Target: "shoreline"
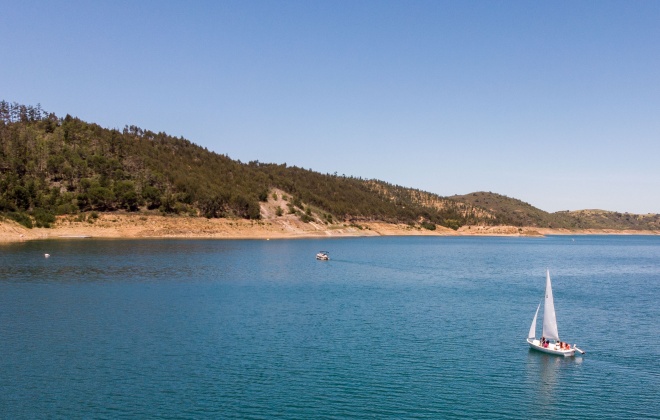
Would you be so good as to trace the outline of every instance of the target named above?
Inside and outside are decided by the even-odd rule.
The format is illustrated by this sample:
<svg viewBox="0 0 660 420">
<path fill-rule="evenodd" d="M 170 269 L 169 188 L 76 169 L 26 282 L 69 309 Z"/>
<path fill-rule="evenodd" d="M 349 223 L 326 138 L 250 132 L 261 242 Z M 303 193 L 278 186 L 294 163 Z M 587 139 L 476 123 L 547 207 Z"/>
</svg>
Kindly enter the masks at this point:
<svg viewBox="0 0 660 420">
<path fill-rule="evenodd" d="M 434 231 L 402 224 L 379 222 L 341 223 L 327 225 L 316 222 L 304 223 L 292 215 L 260 220 L 228 219 L 208 219 L 200 217 L 149 215 L 124 213 L 103 213 L 94 218 L 83 218 L 75 216 L 58 216 L 52 228 L 37 228 L 29 229 L 13 221 L 7 219 L 0 221 L 0 243 L 10 243 L 32 240 L 55 239 L 79 239 L 83 238 L 100 239 L 131 239 L 164 238 L 201 239 L 276 239 L 393 236 L 488 236 L 511 237 L 542 237 L 550 235 L 660 235 L 660 231 L 648 231 L 601 229 L 582 229 L 578 230 L 504 226 L 464 226 L 457 230 L 437 226 Z"/>
</svg>

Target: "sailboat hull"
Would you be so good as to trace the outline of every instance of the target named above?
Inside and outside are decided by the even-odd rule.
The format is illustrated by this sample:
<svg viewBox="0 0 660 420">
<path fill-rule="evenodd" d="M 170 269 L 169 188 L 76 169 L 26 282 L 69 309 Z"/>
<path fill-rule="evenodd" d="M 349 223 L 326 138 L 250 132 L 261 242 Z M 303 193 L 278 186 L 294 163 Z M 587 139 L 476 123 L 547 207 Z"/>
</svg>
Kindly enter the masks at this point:
<svg viewBox="0 0 660 420">
<path fill-rule="evenodd" d="M 540 341 L 535 339 L 528 338 L 527 341 L 531 348 L 538 351 L 559 356 L 569 357 L 575 355 L 575 349 L 572 348 L 568 349 L 561 349 L 554 344 L 550 344 L 546 347 L 541 346 Z"/>
</svg>

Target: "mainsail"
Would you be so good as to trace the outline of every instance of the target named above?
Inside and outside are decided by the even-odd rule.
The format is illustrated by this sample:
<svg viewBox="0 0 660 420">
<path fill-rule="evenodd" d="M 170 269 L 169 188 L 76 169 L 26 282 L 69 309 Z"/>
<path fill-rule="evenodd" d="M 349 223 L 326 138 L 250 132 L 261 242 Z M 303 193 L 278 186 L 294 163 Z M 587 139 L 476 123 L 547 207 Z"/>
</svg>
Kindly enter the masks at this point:
<svg viewBox="0 0 660 420">
<path fill-rule="evenodd" d="M 537 317 L 541 303 L 539 306 L 538 306 L 529 331 L 528 338 L 534 339 L 535 338 L 535 334 Z"/>
<path fill-rule="evenodd" d="M 559 338 L 553 297 L 549 270 L 547 270 L 546 279 L 546 285 L 543 320 L 543 336 L 547 339 L 551 339 L 559 341 Z"/>
</svg>

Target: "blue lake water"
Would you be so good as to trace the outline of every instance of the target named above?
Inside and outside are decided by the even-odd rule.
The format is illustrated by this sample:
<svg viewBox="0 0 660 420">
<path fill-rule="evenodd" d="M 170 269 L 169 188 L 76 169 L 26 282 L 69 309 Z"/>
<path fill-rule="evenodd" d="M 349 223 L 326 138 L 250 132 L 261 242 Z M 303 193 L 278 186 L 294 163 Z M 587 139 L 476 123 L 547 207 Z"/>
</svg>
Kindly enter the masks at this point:
<svg viewBox="0 0 660 420">
<path fill-rule="evenodd" d="M 265 241 L 177 240 L 65 240 L 28 242 L 0 246 L 0 418 L 213 418 L 260 419 L 283 418 L 529 418 L 543 415 L 552 418 L 658 418 L 660 414 L 660 237 L 579 236 L 536 238 L 427 238 L 401 237 Z M 543 297 L 546 267 L 551 270 L 560 337 L 588 351 L 584 357 L 560 358 L 529 350 L 525 340 L 534 312 Z M 330 251 L 330 262 L 315 261 L 314 256 L 320 249 Z"/>
</svg>

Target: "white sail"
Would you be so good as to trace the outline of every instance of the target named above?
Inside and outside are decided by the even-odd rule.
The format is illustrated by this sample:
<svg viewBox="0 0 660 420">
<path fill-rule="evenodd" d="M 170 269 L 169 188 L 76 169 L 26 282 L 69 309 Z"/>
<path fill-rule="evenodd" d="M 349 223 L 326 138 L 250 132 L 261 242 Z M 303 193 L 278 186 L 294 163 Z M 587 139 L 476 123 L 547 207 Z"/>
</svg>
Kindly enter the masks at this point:
<svg viewBox="0 0 660 420">
<path fill-rule="evenodd" d="M 528 338 L 534 339 L 535 338 L 535 334 L 537 317 L 540 307 L 541 304 L 540 303 L 535 314 L 529 331 Z"/>
<path fill-rule="evenodd" d="M 546 279 L 546 286 L 543 321 L 543 336 L 547 339 L 559 340 L 557 324 L 553 297 L 549 270 L 547 270 Z"/>
</svg>

